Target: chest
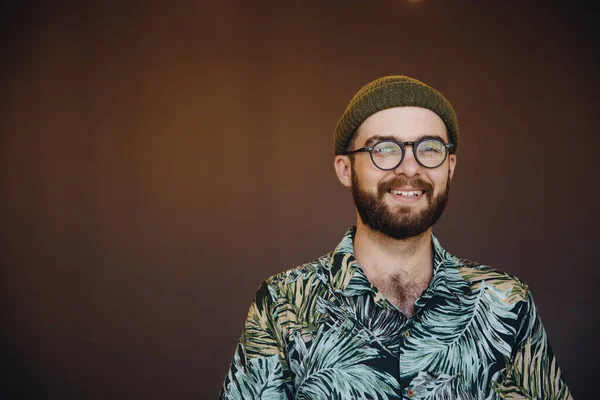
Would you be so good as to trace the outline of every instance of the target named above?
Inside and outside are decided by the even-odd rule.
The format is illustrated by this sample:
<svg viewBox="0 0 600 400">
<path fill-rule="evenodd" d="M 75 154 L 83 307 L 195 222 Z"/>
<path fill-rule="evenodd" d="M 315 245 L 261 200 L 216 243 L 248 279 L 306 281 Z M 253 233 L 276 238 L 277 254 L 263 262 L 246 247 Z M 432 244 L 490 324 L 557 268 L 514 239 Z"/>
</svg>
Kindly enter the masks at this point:
<svg viewBox="0 0 600 400">
<path fill-rule="evenodd" d="M 482 394 L 491 395 L 490 377 L 497 376 L 504 366 L 514 344 L 510 338 L 514 336 L 514 320 L 503 310 L 496 313 L 483 296 L 460 299 L 433 298 L 409 319 L 394 307 L 378 304 L 372 295 L 352 297 L 334 297 L 319 300 L 320 323 L 290 332 L 287 343 L 287 359 L 296 393 L 318 393 L 326 388 L 339 392 L 339 398 L 444 398 L 480 398 Z"/>
<path fill-rule="evenodd" d="M 396 277 L 392 277 L 387 279 L 381 279 L 375 280 L 373 284 L 381 294 L 405 316 L 409 318 L 413 315 L 416 301 L 428 287 L 430 281 L 410 281 Z"/>
</svg>

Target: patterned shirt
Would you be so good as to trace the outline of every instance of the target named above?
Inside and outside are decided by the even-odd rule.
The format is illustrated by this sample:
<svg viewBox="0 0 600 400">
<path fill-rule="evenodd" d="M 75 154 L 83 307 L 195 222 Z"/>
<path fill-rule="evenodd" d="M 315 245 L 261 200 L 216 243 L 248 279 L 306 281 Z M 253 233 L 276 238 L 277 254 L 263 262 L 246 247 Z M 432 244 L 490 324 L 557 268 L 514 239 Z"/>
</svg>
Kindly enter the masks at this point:
<svg viewBox="0 0 600 400">
<path fill-rule="evenodd" d="M 249 310 L 245 327 L 221 392 L 221 399 L 533 399 L 568 399 L 570 395 L 548 340 L 528 287 L 519 279 L 485 266 L 458 258 L 445 251 L 433 235 L 432 240 L 434 254 L 433 277 L 429 286 L 416 301 L 413 315 L 408 319 L 370 283 L 354 257 L 353 240 L 355 229 L 351 228 L 333 252 L 312 262 L 269 278 L 260 287 Z"/>
</svg>

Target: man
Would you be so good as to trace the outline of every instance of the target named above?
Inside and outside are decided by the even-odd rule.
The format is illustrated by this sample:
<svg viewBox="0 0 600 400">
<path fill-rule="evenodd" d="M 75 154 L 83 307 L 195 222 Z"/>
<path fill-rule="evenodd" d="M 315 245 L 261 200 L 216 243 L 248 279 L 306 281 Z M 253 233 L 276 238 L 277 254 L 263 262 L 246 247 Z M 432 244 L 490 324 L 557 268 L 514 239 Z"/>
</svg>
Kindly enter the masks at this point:
<svg viewBox="0 0 600 400">
<path fill-rule="evenodd" d="M 312 262 L 269 278 L 259 289 L 251 306 L 243 333 L 221 393 L 225 399 L 497 399 L 566 399 L 571 397 L 551 349 L 528 287 L 518 279 L 493 269 L 455 257 L 444 250 L 432 232 L 432 227 L 444 211 L 457 160 L 459 133 L 455 112 L 449 102 L 436 90 L 417 80 L 404 76 L 388 76 L 367 84 L 352 99 L 337 125 L 334 133 L 335 169 L 340 182 L 351 189 L 357 211 L 356 226 L 351 228 L 333 252 Z"/>
</svg>

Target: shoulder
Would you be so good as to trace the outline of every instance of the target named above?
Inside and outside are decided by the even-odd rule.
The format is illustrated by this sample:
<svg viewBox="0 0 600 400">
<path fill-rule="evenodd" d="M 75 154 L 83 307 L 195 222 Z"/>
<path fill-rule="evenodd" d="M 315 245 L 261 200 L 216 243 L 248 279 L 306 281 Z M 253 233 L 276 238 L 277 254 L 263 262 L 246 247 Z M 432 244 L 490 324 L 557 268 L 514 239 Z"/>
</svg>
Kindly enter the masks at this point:
<svg viewBox="0 0 600 400">
<path fill-rule="evenodd" d="M 451 256 L 455 263 L 458 273 L 464 280 L 472 290 L 478 290 L 485 288 L 494 292 L 503 297 L 511 303 L 524 301 L 528 301 L 530 294 L 527 284 L 515 276 L 489 266 L 465 259 Z"/>
<path fill-rule="evenodd" d="M 307 286 L 312 287 L 319 286 L 323 284 L 328 284 L 329 279 L 331 252 L 314 260 L 300 265 L 269 277 L 262 284 L 259 289 L 257 294 L 268 295 L 275 301 L 284 293 L 288 292 L 299 286 Z"/>
</svg>

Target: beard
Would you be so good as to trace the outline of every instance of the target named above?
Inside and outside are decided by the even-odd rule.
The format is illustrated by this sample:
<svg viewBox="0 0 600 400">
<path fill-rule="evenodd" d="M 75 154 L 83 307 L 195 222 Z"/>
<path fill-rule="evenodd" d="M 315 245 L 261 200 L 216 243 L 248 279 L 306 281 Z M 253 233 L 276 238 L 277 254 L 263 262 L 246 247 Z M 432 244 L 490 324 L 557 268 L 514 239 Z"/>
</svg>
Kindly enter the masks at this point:
<svg viewBox="0 0 600 400">
<path fill-rule="evenodd" d="M 433 198 L 433 186 L 419 178 L 409 179 L 400 177 L 378 184 L 377 193 L 370 193 L 362 189 L 352 162 L 352 193 L 357 210 L 363 223 L 370 228 L 394 239 L 401 240 L 417 236 L 426 231 L 438 221 L 444 210 L 448 200 L 450 184 L 450 176 L 448 176 L 446 188 Z M 409 207 L 398 207 L 391 209 L 384 201 L 384 195 L 393 188 L 408 185 L 421 188 L 428 204 L 424 210 L 416 211 Z"/>
</svg>

